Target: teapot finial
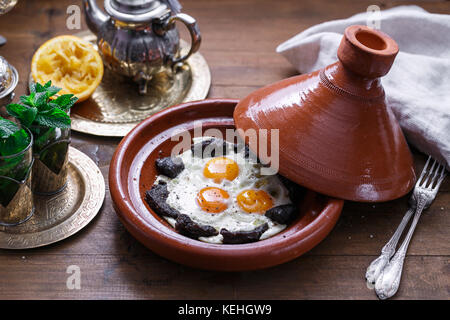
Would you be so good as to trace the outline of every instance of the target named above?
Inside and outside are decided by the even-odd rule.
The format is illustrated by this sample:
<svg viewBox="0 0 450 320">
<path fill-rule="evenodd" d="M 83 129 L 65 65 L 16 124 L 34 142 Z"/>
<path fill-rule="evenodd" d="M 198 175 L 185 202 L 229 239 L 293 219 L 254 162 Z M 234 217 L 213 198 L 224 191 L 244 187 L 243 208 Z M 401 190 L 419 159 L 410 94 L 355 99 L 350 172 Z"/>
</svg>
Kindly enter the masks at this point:
<svg viewBox="0 0 450 320">
<path fill-rule="evenodd" d="M 106 22 L 109 18 L 105 13 L 104 14 L 97 5 L 96 0 L 83 0 L 85 16 L 86 16 L 86 21 L 89 28 L 94 34 L 97 34 L 102 24 Z"/>
</svg>

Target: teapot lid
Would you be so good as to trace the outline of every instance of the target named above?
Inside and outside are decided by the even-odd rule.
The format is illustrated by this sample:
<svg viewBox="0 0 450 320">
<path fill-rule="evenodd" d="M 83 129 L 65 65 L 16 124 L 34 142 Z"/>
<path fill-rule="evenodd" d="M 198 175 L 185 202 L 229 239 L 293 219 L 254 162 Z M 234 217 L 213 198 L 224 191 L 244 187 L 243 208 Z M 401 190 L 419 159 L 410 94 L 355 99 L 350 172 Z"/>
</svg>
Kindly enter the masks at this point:
<svg viewBox="0 0 450 320">
<path fill-rule="evenodd" d="M 113 18 L 123 22 L 132 23 L 142 23 L 151 21 L 152 19 L 161 17 L 169 13 L 170 9 L 166 4 L 161 2 L 157 0 L 105 0 L 104 5 L 105 11 Z"/>
<path fill-rule="evenodd" d="M 18 82 L 18 75 L 17 71 L 14 67 L 10 65 L 6 59 L 1 56 L 0 57 L 0 98 L 1 98 L 7 95 L 12 92 L 15 88 Z"/>
</svg>

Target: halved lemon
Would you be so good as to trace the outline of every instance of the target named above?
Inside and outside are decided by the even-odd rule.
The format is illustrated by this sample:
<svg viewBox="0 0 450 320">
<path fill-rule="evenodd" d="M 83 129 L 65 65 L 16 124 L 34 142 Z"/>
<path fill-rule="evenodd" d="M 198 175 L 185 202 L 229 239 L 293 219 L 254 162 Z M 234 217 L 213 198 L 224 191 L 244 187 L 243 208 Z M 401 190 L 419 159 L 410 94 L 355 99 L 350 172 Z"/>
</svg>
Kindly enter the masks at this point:
<svg viewBox="0 0 450 320">
<path fill-rule="evenodd" d="M 91 95 L 100 83 L 104 72 L 102 59 L 93 45 L 86 41 L 75 36 L 67 35 L 62 35 L 49 40 L 39 47 L 32 58 L 31 69 L 32 76 L 35 81 L 43 84 L 51 80 L 53 85 L 63 89 L 58 94 L 73 94 L 78 97 L 78 102 L 85 100 Z"/>
</svg>

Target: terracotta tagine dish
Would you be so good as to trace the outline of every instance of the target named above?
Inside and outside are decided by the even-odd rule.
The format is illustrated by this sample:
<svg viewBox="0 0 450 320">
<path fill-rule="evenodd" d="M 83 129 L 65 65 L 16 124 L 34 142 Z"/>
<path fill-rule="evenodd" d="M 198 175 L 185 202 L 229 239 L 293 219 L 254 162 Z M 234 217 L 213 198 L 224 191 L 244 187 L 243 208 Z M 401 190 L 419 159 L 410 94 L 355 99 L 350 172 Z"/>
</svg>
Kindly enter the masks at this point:
<svg viewBox="0 0 450 320">
<path fill-rule="evenodd" d="M 158 174 L 154 160 L 169 156 L 177 142 L 171 138 L 176 131 L 192 132 L 201 123 L 203 132 L 209 129 L 217 129 L 222 132 L 229 128 L 234 128 L 233 113 L 238 100 L 221 100 L 206 100 L 186 103 L 168 108 L 143 121 L 130 132 L 121 142 L 112 158 L 109 175 L 109 183 L 112 200 L 119 218 L 129 232 L 138 240 L 154 252 L 170 260 L 196 268 L 229 271 L 238 271 L 259 269 L 277 265 L 296 258 L 314 247 L 326 237 L 335 225 L 341 213 L 344 201 L 325 196 L 304 188 L 296 203 L 298 210 L 296 217 L 285 229 L 269 238 L 250 243 L 232 244 L 209 243 L 190 238 L 178 232 L 145 201 L 146 191 L 154 184 Z"/>
<path fill-rule="evenodd" d="M 346 29 L 337 53 L 339 61 L 317 71 L 283 80 L 258 90 L 239 102 L 234 113 L 235 126 L 241 130 L 256 129 L 269 129 L 268 143 L 271 143 L 270 129 L 279 129 L 279 172 L 288 178 L 315 191 L 339 198 L 356 201 L 375 202 L 391 200 L 405 195 L 413 186 L 415 179 L 412 156 L 399 125 L 392 111 L 386 104 L 386 97 L 380 79 L 388 73 L 399 50 L 395 41 L 386 34 L 368 27 L 354 25 Z M 257 146 L 250 143 L 250 149 L 257 153 Z M 263 161 L 264 155 L 258 154 Z"/>
</svg>

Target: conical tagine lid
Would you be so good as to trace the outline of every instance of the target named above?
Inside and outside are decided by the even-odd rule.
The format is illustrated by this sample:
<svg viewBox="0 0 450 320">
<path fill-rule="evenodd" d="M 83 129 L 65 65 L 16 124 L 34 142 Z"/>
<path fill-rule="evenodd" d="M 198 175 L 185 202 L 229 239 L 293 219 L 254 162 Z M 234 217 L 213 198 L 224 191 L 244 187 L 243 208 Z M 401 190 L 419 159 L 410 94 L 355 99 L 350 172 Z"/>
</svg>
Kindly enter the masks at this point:
<svg viewBox="0 0 450 320">
<path fill-rule="evenodd" d="M 364 26 L 351 26 L 346 29 L 338 51 L 339 61 L 315 72 L 286 79 L 258 90 L 242 100 L 237 106 L 234 113 L 235 124 L 240 134 L 248 143 L 250 148 L 265 162 L 274 161 L 274 147 L 279 147 L 279 173 L 296 182 L 315 191 L 332 196 L 349 200 L 369 202 L 392 200 L 406 194 L 413 186 L 415 179 L 412 156 L 396 118 L 386 102 L 385 94 L 379 78 L 388 73 L 398 51 L 398 47 L 395 41 L 383 33 Z M 258 134 L 258 141 L 248 139 L 252 131 L 263 132 L 259 129 L 267 129 L 267 135 Z M 262 142 L 272 153 L 267 157 L 267 150 L 262 153 L 258 147 Z"/>
</svg>

